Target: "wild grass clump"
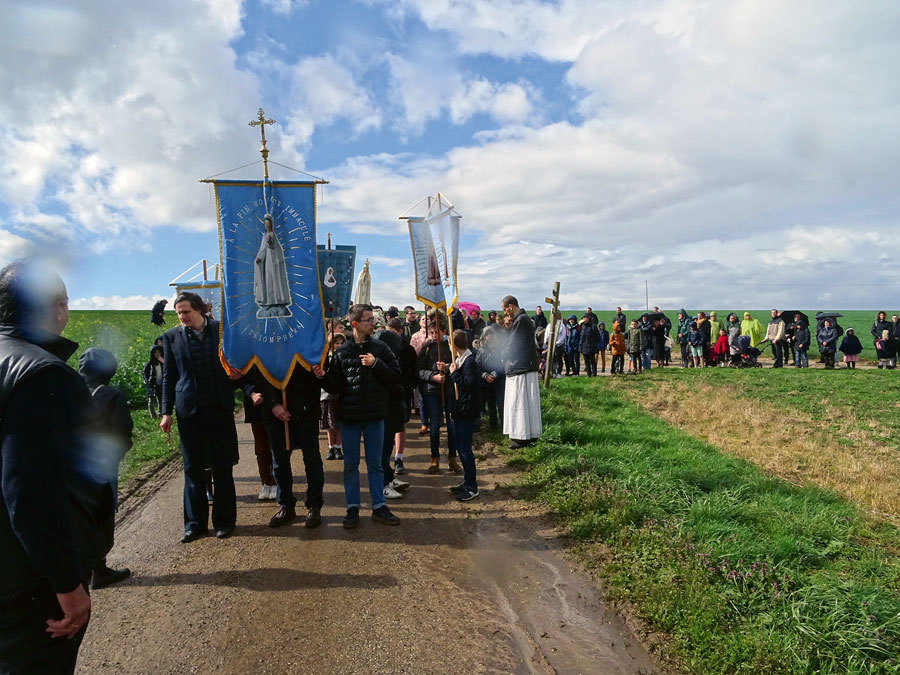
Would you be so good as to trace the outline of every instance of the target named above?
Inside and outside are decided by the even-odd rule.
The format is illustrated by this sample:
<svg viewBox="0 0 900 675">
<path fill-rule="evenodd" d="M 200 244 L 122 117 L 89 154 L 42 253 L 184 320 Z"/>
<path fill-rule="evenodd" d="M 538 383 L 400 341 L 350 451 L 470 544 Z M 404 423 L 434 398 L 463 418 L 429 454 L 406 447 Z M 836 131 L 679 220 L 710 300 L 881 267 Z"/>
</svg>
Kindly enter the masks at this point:
<svg viewBox="0 0 900 675">
<path fill-rule="evenodd" d="M 820 488 L 795 486 L 764 474 L 759 468 L 669 426 L 627 402 L 602 379 L 561 381 L 544 394 L 545 435 L 537 445 L 514 452 L 516 462 L 531 468 L 525 480 L 534 495 L 547 503 L 576 537 L 587 543 L 581 550 L 594 559 L 612 595 L 629 599 L 642 618 L 670 635 L 673 649 L 697 673 L 900 673 L 900 560 L 900 535 L 893 526 L 867 520 L 855 506 Z"/>
</svg>

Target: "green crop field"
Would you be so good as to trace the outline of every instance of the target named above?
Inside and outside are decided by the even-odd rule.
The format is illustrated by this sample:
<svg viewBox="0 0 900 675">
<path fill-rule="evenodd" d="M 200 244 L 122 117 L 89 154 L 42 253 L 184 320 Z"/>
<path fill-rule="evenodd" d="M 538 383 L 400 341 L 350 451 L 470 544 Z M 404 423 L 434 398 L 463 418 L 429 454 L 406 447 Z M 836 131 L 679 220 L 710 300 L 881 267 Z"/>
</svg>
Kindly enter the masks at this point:
<svg viewBox="0 0 900 675">
<path fill-rule="evenodd" d="M 129 481 L 157 463 L 173 456 L 178 451 L 176 430 L 172 429 L 172 439 L 166 439 L 147 411 L 143 382 L 141 372 L 149 357 L 149 350 L 157 336 L 166 328 L 176 324 L 175 312 L 167 312 L 167 325 L 161 329 L 149 322 L 150 311 L 137 311 L 71 311 L 69 321 L 64 336 L 79 343 L 79 349 L 68 363 L 77 369 L 77 358 L 82 351 L 90 347 L 104 348 L 114 353 L 119 363 L 117 373 L 111 383 L 124 392 L 132 409 L 132 417 L 135 422 L 134 446 L 123 462 L 120 472 L 120 485 L 122 490 L 128 491 Z"/>
</svg>

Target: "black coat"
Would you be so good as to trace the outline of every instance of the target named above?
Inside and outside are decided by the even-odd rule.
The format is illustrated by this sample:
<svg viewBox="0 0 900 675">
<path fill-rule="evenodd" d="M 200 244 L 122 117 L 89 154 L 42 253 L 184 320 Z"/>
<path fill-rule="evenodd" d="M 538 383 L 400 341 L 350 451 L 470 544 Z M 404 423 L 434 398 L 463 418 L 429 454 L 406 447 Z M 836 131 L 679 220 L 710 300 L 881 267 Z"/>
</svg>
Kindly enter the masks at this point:
<svg viewBox="0 0 900 675">
<path fill-rule="evenodd" d="M 482 390 L 480 372 L 474 356 L 470 353 L 459 368 L 450 373 L 450 380 L 455 384 L 458 391 L 458 396 L 453 414 L 454 419 L 476 419 L 480 417 L 483 406 Z"/>
<path fill-rule="evenodd" d="M 534 315 L 533 322 L 535 329 L 542 328 L 546 329 L 548 325 L 548 320 L 546 314 L 543 313 L 539 315 L 537 314 Z"/>
<path fill-rule="evenodd" d="M 794 346 L 798 349 L 809 350 L 811 338 L 809 328 L 804 322 L 799 322 L 794 324 Z"/>
<path fill-rule="evenodd" d="M 163 335 L 164 362 L 163 377 L 163 393 L 162 410 L 164 414 L 172 415 L 173 409 L 179 418 L 194 416 L 197 411 L 197 387 L 190 349 L 185 331 L 189 330 L 180 325 L 167 330 Z M 231 380 L 217 359 L 214 371 L 214 395 L 217 405 L 223 410 L 233 410 L 235 404 L 234 393 L 237 385 Z M 219 321 L 207 320 L 205 331 L 210 331 L 218 340 L 219 330 Z"/>
<path fill-rule="evenodd" d="M 98 459 L 88 439 L 92 396 L 82 378 L 64 362 L 78 349 L 74 342 L 48 334 L 26 340 L 14 326 L 0 325 L 0 481 L 0 602 L 40 587 L 50 586 L 56 593 L 70 592 L 86 579 L 95 561 L 105 553 L 106 539 L 100 526 L 112 516 L 114 500 L 111 486 L 99 472 L 93 471 Z"/>
<path fill-rule="evenodd" d="M 387 329 L 383 329 L 376 334 L 375 338 L 388 346 L 397 358 L 401 376 L 400 380 L 389 387 L 389 393 L 388 412 L 385 418 L 385 434 L 393 434 L 403 430 L 406 420 L 406 389 L 403 368 L 400 364 L 400 358 L 404 348 L 402 337 Z M 416 353 L 408 344 L 404 347 Z"/>
<path fill-rule="evenodd" d="M 590 321 L 581 324 L 580 333 L 580 353 L 586 355 L 592 355 L 597 353 L 600 349 L 600 331 L 597 326 Z"/>
<path fill-rule="evenodd" d="M 208 415 L 199 415 L 197 379 L 186 332 L 189 328 L 180 325 L 167 330 L 163 335 L 164 360 L 162 413 L 172 415 L 173 407 L 178 419 L 178 431 L 185 471 L 190 471 L 198 467 L 210 468 L 216 459 L 226 455 L 234 465 L 239 461 L 237 434 L 234 422 L 235 391 L 241 383 L 230 379 L 215 353 L 214 362 L 207 364 L 212 373 L 212 397 L 215 402 Z M 203 331 L 218 340 L 219 322 L 207 318 L 207 324 Z"/>
<path fill-rule="evenodd" d="M 338 395 L 340 419 L 352 424 L 360 424 L 382 420 L 387 416 L 390 388 L 400 383 L 400 368 L 396 357 L 387 345 L 369 337 L 360 344 L 351 339 L 335 351 L 333 359 L 322 383 L 325 390 Z M 373 355 L 376 359 L 373 365 L 368 367 L 362 365 L 360 356 L 367 353 Z"/>
<path fill-rule="evenodd" d="M 309 371 L 297 365 L 294 369 L 283 392 L 269 382 L 255 369 L 251 373 L 250 380 L 253 386 L 263 397 L 263 404 L 254 407 L 249 401 L 246 405 L 261 412 L 262 421 L 268 423 L 283 423 L 271 413 L 274 405 L 284 405 L 285 397 L 287 401 L 286 409 L 291 414 L 291 422 L 297 421 L 308 423 L 318 422 L 321 411 L 320 404 L 321 384 L 318 378 Z M 250 398 L 246 395 L 245 402 Z"/>
<path fill-rule="evenodd" d="M 511 376 L 523 374 L 529 372 L 538 372 L 538 358 L 534 334 L 534 326 L 524 309 L 520 309 L 514 318 L 512 325 L 507 335 L 505 358 L 506 364 L 506 375 Z"/>
</svg>

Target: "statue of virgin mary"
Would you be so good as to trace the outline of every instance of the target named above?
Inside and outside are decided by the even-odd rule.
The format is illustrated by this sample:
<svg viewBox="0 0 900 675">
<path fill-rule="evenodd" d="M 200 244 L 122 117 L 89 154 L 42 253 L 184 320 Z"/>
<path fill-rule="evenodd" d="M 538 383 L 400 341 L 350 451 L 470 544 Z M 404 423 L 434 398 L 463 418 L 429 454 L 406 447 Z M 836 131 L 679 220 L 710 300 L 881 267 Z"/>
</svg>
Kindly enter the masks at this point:
<svg viewBox="0 0 900 675">
<path fill-rule="evenodd" d="M 291 299 L 285 261 L 284 250 L 273 230 L 273 217 L 267 213 L 264 218 L 265 231 L 255 260 L 254 277 L 254 294 L 256 303 L 259 307 L 256 317 L 260 319 L 292 316 L 290 310 Z"/>
</svg>

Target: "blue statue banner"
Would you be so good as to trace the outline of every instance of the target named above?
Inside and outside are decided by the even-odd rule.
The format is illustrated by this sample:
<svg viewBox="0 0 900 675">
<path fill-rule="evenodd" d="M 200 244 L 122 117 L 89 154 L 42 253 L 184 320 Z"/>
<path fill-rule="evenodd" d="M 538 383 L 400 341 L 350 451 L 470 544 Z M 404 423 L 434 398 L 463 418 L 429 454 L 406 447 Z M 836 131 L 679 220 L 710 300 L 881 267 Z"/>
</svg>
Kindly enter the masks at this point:
<svg viewBox="0 0 900 675">
<path fill-rule="evenodd" d="M 338 245 L 332 249 L 328 249 L 323 245 L 318 245 L 317 250 L 317 255 L 325 317 L 329 319 L 341 319 L 346 316 L 350 308 L 355 264 L 356 247 Z"/>
<path fill-rule="evenodd" d="M 223 303 L 221 354 L 226 365 L 247 372 L 255 364 L 267 380 L 279 389 L 285 387 L 296 364 L 306 368 L 322 362 L 326 350 L 322 298 L 316 252 L 316 183 L 309 182 L 215 181 L 222 269 Z"/>
</svg>

